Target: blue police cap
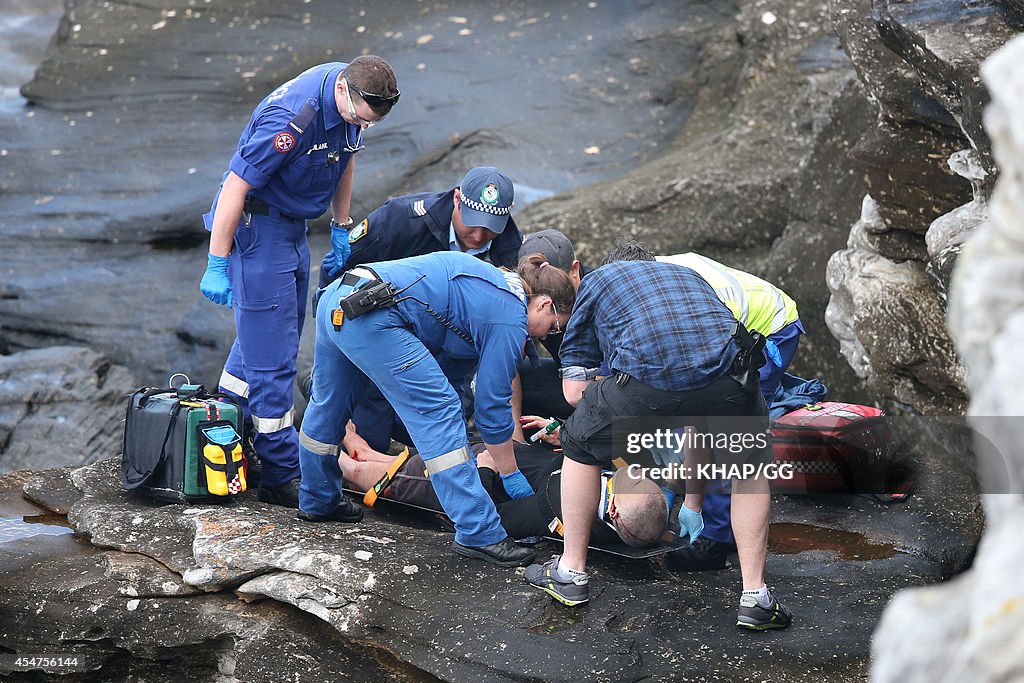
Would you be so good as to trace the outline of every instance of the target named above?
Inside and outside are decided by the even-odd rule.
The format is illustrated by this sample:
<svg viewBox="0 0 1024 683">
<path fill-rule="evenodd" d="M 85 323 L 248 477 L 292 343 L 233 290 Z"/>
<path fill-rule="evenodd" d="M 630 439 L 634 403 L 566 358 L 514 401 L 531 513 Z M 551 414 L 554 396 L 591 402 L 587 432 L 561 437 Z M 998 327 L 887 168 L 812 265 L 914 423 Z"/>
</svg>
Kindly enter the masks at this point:
<svg viewBox="0 0 1024 683">
<path fill-rule="evenodd" d="M 477 167 L 470 170 L 463 179 L 460 188 L 462 219 L 465 225 L 471 227 L 483 227 L 495 233 L 502 233 L 508 222 L 514 198 L 514 186 L 508 177 L 495 167 Z"/>
</svg>

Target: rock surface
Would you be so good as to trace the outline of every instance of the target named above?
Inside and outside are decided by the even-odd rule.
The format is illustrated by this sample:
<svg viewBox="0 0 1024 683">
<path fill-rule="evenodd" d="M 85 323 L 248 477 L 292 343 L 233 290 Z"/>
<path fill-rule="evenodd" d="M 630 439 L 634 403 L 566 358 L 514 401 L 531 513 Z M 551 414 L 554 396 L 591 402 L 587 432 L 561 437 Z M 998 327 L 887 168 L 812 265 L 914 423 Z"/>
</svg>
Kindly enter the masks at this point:
<svg viewBox="0 0 1024 683">
<path fill-rule="evenodd" d="M 950 324 L 966 366 L 971 394 L 969 414 L 972 425 L 992 444 L 982 465 L 983 498 L 988 524 L 972 569 L 951 583 L 899 593 L 889 605 L 872 642 L 872 679 L 881 683 L 917 678 L 938 681 L 1006 681 L 1020 679 L 1024 665 L 1024 596 L 1018 574 L 1024 555 L 1018 536 L 1024 520 L 1024 458 L 1021 451 L 1021 367 L 1012 354 L 1024 329 L 1024 295 L 1017 284 L 1024 280 L 1024 139 L 1019 114 L 1024 103 L 1024 38 L 1016 38 L 987 60 L 980 72 L 993 99 L 985 114 L 985 124 L 1000 172 L 990 204 L 991 220 L 969 237 L 956 269 L 950 304 Z M 941 605 L 960 604 L 957 615 L 943 613 Z"/>
<path fill-rule="evenodd" d="M 948 577 L 963 568 L 969 549 L 980 530 L 980 517 L 971 514 L 954 523 L 943 502 L 971 492 L 936 479 L 922 483 L 924 493 L 899 506 L 886 507 L 858 497 L 778 497 L 769 563 L 770 580 L 798 616 L 789 632 L 742 634 L 733 627 L 740 578 L 736 568 L 690 575 L 672 573 L 661 560 L 630 560 L 594 554 L 591 605 L 570 611 L 523 583 L 520 570 L 504 570 L 454 555 L 450 536 L 428 521 L 409 526 L 398 515 L 371 511 L 361 525 L 309 524 L 296 520 L 292 511 L 257 503 L 250 492 L 232 506 L 157 506 L 120 491 L 116 461 L 103 461 L 80 469 L 50 470 L 31 478 L 20 472 L 0 478 L 0 511 L 10 517 L 11 495 L 23 487 L 28 497 L 56 512 L 69 511 L 67 522 L 80 535 L 74 551 L 41 543 L 0 582 L 0 617 L 9 627 L 5 645 L 19 651 L 72 651 L 84 654 L 107 680 L 126 670 L 164 680 L 155 665 L 165 659 L 198 676 L 257 681 L 291 680 L 283 674 L 293 668 L 300 676 L 335 675 L 345 665 L 374 679 L 388 672 L 397 679 L 494 680 L 749 680 L 749 673 L 779 681 L 860 681 L 866 673 L 868 636 L 887 598 L 898 589 Z M 539 552 L 558 552 L 549 541 Z"/>
<path fill-rule="evenodd" d="M 128 369 L 87 348 L 55 346 L 43 349 L 24 351 L 0 357 L 0 473 L 47 463 L 55 466 L 81 465 L 120 451 L 127 388 L 136 383 Z"/>
</svg>

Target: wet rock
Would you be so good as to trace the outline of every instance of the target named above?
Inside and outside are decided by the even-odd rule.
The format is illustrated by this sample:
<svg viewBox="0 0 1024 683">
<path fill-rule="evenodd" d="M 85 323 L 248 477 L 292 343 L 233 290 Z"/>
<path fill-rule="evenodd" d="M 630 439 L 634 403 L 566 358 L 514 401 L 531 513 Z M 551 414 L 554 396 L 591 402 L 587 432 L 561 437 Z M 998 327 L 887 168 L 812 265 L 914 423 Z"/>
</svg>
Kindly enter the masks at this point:
<svg viewBox="0 0 1024 683">
<path fill-rule="evenodd" d="M 55 346 L 0 357 L 0 472 L 26 468 L 59 465 L 82 465 L 110 453 L 119 452 L 126 390 L 135 383 L 130 371 L 88 348 Z"/>
<path fill-rule="evenodd" d="M 184 583 L 180 575 L 143 553 L 101 550 L 76 535 L 39 535 L 33 523 L 14 530 L 15 540 L 11 540 L 11 520 L 37 520 L 45 517 L 46 510 L 19 498 L 23 485 L 37 491 L 59 489 L 71 478 L 66 468 L 43 473 L 22 471 L 0 475 L 0 541 L 5 558 L 0 589 L 0 617 L 4 624 L 3 653 L 59 653 L 80 658 L 78 666 L 60 671 L 61 680 L 145 680 L 171 683 L 184 680 L 240 680 L 273 682 L 300 679 L 340 680 L 349 677 L 386 681 L 433 680 L 374 644 L 353 644 L 314 616 L 270 599 L 250 606 L 226 592 L 208 593 Z M 8 675 L 14 680 L 40 680 L 39 672 Z M 117 469 L 111 461 L 108 470 L 113 477 Z"/>
<path fill-rule="evenodd" d="M 1016 38 L 987 60 L 980 71 L 993 100 L 984 117 L 1000 173 L 991 201 L 991 220 L 968 237 L 955 271 L 950 304 L 950 323 L 969 374 L 971 424 L 992 446 L 981 453 L 980 467 L 988 525 L 971 570 L 952 583 L 899 593 L 888 607 L 873 640 L 872 679 L 882 682 L 901 680 L 911 676 L 942 680 L 1003 681 L 1019 677 L 1024 649 L 1024 602 L 1018 577 L 1023 553 L 1017 538 L 1024 519 L 1024 459 L 1021 455 L 1020 395 L 1021 369 L 1013 354 L 1024 328 L 1024 297 L 1019 288 L 1006 285 L 1024 278 L 1024 185 L 1021 181 L 1024 140 L 1018 124 L 1024 89 L 1024 39 Z M 960 604 L 957 615 L 943 613 L 939 605 Z"/>
<path fill-rule="evenodd" d="M 201 223 L 251 109 L 270 90 L 313 64 L 377 52 L 394 64 L 404 96 L 386 123 L 366 133 L 367 150 L 359 155 L 352 214 L 363 216 L 394 193 L 453 187 L 473 163 L 501 166 L 519 186 L 518 205 L 561 189 L 617 175 L 658 153 L 680 127 L 701 84 L 691 77 L 700 43 L 713 28 L 730 21 L 732 8 L 648 3 L 625 13 L 612 4 L 573 2 L 557 7 L 535 0 L 495 10 L 489 2 L 462 2 L 456 12 L 410 0 L 367 3 L 340 24 L 335 6 L 298 0 L 241 0 L 197 6 L 189 0 L 173 0 L 157 6 L 82 0 L 68 6 L 36 75 L 20 89 L 28 103 L 0 119 L 5 174 L 1 186 L 4 208 L 0 320 L 8 345 L 17 350 L 53 345 L 55 339 L 100 349 L 133 371 L 146 384 L 159 385 L 173 372 L 185 372 L 194 381 L 214 386 L 233 338 L 233 319 L 229 310 L 205 302 L 198 291 L 209 238 Z M 312 224 L 314 267 L 327 248 L 325 220 Z M 303 339 L 304 360 L 311 356 L 312 330 Z M 605 152 L 589 156 L 583 150 L 595 146 Z"/>
</svg>

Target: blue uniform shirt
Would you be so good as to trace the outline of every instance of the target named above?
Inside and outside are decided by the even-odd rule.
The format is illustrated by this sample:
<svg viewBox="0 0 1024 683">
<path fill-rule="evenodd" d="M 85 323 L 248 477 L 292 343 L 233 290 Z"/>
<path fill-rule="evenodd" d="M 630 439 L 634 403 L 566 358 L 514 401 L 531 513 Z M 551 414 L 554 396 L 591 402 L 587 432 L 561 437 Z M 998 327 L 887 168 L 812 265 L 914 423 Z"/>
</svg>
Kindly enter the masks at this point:
<svg viewBox="0 0 1024 683">
<path fill-rule="evenodd" d="M 457 386 L 478 363 L 475 405 L 475 423 L 485 443 L 500 444 L 511 437 L 514 427 L 510 403 L 512 385 L 528 334 L 525 298 L 518 278 L 463 252 L 438 252 L 394 261 L 366 264 L 382 278 L 402 288 L 425 276 L 400 296 L 413 297 L 428 304 L 439 314 L 474 340 L 471 345 L 448 329 L 416 301 L 406 300 L 396 305 L 399 313 L 414 333 L 435 356 L 453 385 Z"/>
<path fill-rule="evenodd" d="M 731 335 L 737 321 L 704 279 L 688 268 L 659 262 L 619 261 L 600 267 L 583 278 L 559 353 L 562 367 L 597 368 L 605 358 L 613 371 L 626 373 L 658 389 L 669 391 L 689 391 L 706 386 L 729 370 L 740 348 Z"/>
<path fill-rule="evenodd" d="M 257 107 L 242 134 L 228 168 L 254 187 L 253 196 L 291 216 L 308 219 L 317 218 L 327 209 L 353 152 L 360 142 L 361 130 L 358 125 L 346 123 L 338 112 L 334 95 L 337 76 L 348 65 L 344 63 L 328 63 L 313 67 L 275 89 Z"/>
</svg>

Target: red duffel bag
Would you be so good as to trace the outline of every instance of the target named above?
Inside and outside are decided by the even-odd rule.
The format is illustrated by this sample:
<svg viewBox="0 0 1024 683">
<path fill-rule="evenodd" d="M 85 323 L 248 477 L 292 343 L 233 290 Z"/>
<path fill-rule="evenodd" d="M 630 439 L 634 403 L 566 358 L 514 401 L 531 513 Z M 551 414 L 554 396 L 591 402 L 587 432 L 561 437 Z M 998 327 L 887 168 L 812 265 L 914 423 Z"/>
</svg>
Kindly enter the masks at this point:
<svg viewBox="0 0 1024 683">
<path fill-rule="evenodd" d="M 888 419 L 882 410 L 868 406 L 837 402 L 819 402 L 787 413 L 772 423 L 775 462 L 779 467 L 779 476 L 772 479 L 772 490 L 776 493 L 857 493 L 883 495 L 895 500 L 906 496 L 910 492 L 906 472 L 893 465 L 896 445 Z"/>
</svg>

